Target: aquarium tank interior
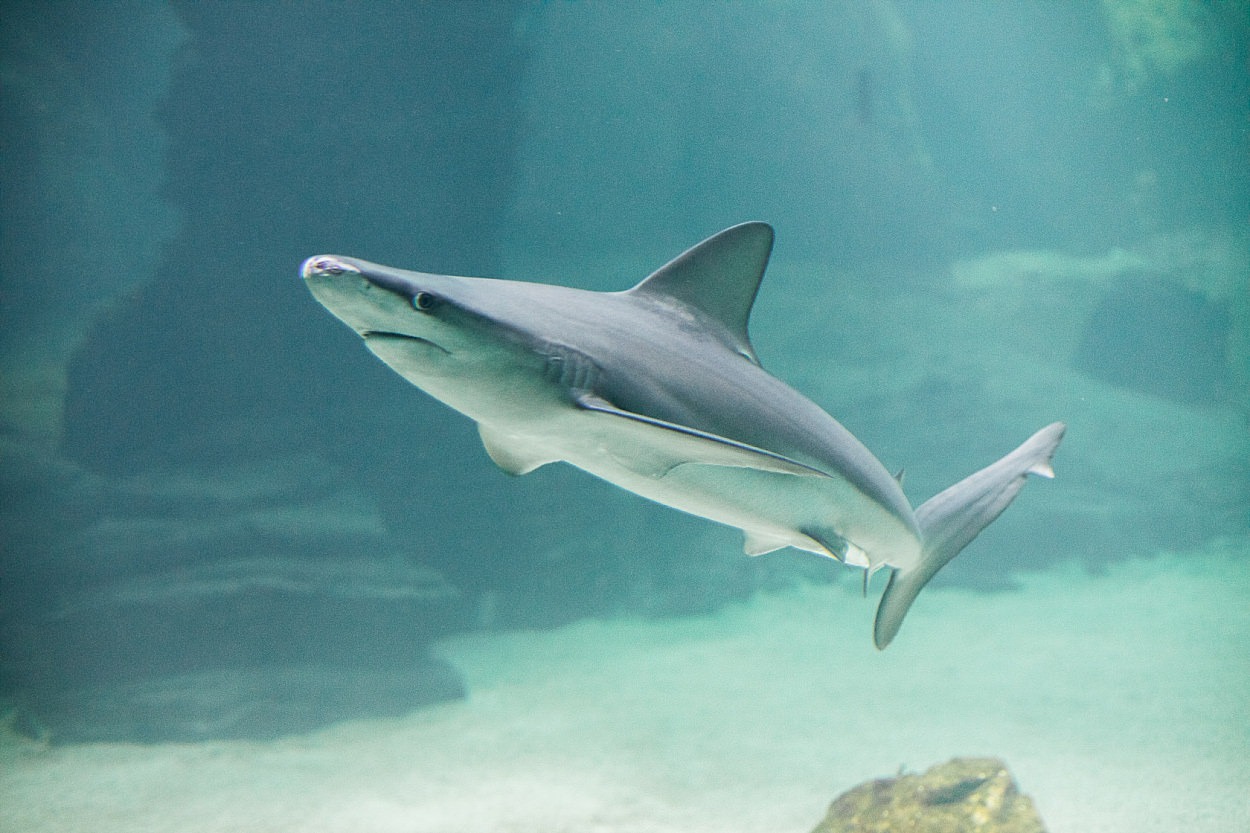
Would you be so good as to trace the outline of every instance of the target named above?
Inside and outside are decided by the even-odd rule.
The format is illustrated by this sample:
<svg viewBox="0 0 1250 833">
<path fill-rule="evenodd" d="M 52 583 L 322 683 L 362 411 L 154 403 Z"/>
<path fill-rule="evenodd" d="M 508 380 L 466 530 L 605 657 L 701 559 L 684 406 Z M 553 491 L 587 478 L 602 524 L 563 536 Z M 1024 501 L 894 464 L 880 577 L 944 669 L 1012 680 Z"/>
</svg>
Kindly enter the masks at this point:
<svg viewBox="0 0 1250 833">
<path fill-rule="evenodd" d="M 966 830 L 1071 833 L 1222 833 L 1250 829 L 1250 6 L 1243 0 L 757 0 L 251 2 L 12 0 L 0 7 L 0 721 L 0 830 L 354 833 L 739 833 Z M 464 356 L 440 337 L 345 321 L 366 308 L 419 317 L 441 301 L 364 264 L 528 284 L 442 283 L 480 293 L 442 308 L 483 352 L 462 371 L 413 385 L 417 358 Z M 919 592 L 894 640 L 873 638 L 878 599 L 904 593 L 913 560 L 976 537 Z M 711 235 L 745 222 L 746 249 L 701 248 L 638 293 L 620 294 Z M 557 444 L 540 448 L 469 418 L 489 404 Z M 818 494 L 829 516 L 746 536 L 723 505 L 757 519 L 808 517 Z M 1011 451 L 1055 422 L 1067 425 L 1059 448 L 1025 462 Z M 355 287 L 342 308 L 315 294 L 317 276 Z M 866 543 L 889 528 L 912 548 L 889 558 Z"/>
</svg>

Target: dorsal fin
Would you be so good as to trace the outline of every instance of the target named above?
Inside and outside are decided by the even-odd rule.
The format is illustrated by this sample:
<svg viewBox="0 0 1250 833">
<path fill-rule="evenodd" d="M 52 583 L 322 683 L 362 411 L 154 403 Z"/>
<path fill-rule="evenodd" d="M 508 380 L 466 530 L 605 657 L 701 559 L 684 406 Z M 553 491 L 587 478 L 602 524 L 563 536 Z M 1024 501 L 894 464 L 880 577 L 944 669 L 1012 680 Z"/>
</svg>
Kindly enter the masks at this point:
<svg viewBox="0 0 1250 833">
<path fill-rule="evenodd" d="M 676 300 L 699 311 L 723 324 L 741 354 L 758 364 L 748 333 L 748 319 L 773 246 L 774 234 L 772 227 L 762 222 L 747 222 L 726 229 L 704 240 L 661 267 L 632 289 L 630 293 Z"/>
</svg>

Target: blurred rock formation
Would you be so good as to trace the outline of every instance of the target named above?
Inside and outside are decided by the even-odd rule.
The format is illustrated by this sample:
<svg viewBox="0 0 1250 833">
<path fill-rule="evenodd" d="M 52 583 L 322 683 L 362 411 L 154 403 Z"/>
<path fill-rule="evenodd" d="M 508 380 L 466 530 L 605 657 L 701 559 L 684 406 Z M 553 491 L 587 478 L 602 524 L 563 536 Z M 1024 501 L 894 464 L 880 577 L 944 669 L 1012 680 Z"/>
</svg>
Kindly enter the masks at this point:
<svg viewBox="0 0 1250 833">
<path fill-rule="evenodd" d="M 116 481 L 62 466 L 53 473 L 8 468 L 16 492 L 39 495 L 53 505 L 78 507 L 56 533 L 42 538 L 43 557 L 8 566 L 2 596 L 5 615 L 0 635 L 5 682 L 27 725 L 55 742 L 91 740 L 187 740 L 218 736 L 265 737 L 310 729 L 339 719 L 394 714 L 464 694 L 456 673 L 427 652 L 434 638 L 463 627 L 463 606 L 456 591 L 436 571 L 414 562 L 369 505 L 344 490 L 325 461 L 304 457 L 208 475 L 145 473 Z M 28 518 L 29 504 L 6 508 L 14 519 Z"/>
</svg>

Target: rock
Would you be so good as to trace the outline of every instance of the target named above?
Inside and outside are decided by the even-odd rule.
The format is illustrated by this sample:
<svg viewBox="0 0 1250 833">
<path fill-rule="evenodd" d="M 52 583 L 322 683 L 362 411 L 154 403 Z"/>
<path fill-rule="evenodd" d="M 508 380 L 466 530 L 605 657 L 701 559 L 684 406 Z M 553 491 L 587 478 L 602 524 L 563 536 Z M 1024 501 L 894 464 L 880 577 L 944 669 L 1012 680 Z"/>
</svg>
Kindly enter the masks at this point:
<svg viewBox="0 0 1250 833">
<path fill-rule="evenodd" d="M 23 638 L 9 640 L 3 666 L 11 678 L 47 698 L 54 691 L 91 688 L 242 665 L 250 667 L 318 663 L 383 667 L 406 664 L 435 638 L 457 628 L 460 618 L 459 594 L 436 572 L 420 565 L 366 557 L 319 559 L 258 557 L 225 560 L 91 586 L 24 620 Z"/>
<path fill-rule="evenodd" d="M 1231 380 L 1228 346 L 1232 323 L 1230 307 L 1174 282 L 1130 273 L 1108 291 L 1090 317 L 1073 361 L 1076 369 L 1113 385 L 1200 406 L 1219 403 L 1229 395 Z"/>
<path fill-rule="evenodd" d="M 329 462 L 311 453 L 253 460 L 249 465 L 144 470 L 125 476 L 97 475 L 0 428 L 0 734 L 56 743 L 103 742 L 180 742 L 222 738 L 265 739 L 306 732 L 343 720 L 387 718 L 464 696 L 465 685 L 453 667 L 429 654 L 431 640 L 463 627 L 462 596 L 439 571 L 422 562 L 422 546 L 390 531 L 375 503 Z"/>
<path fill-rule="evenodd" d="M 339 491 L 344 474 L 323 457 L 310 453 L 297 453 L 287 456 L 274 456 L 239 464 L 175 468 L 171 470 L 147 470 L 123 477 L 109 478 L 115 492 L 111 497 L 115 504 L 134 514 L 180 515 L 184 516 L 251 508 L 258 506 L 298 503 L 323 498 Z"/>
<path fill-rule="evenodd" d="M 232 739 L 265 740 L 312 731 L 342 720 L 394 718 L 424 706 L 463 698 L 466 690 L 458 673 L 446 662 L 422 653 L 401 665 L 356 667 L 315 664 L 249 668 L 226 668 L 111 685 L 56 692 L 28 704 L 22 702 L 6 720 L 13 732 L 39 741 L 55 743 L 118 742 L 161 743 Z"/>
<path fill-rule="evenodd" d="M 974 830 L 980 833 L 1045 833 L 1045 828 L 1030 799 L 1020 793 L 1004 762 L 995 758 L 957 758 L 919 774 L 901 775 L 895 778 L 877 779 L 858 786 L 838 797 L 813 833 L 962 833 Z"/>
<path fill-rule="evenodd" d="M 389 530 L 378 507 L 360 487 L 323 458 L 310 454 L 255 460 L 252 465 L 200 470 L 150 471 L 126 477 L 101 477 L 28 442 L 0 433 L 0 578 L 0 598 L 10 606 L 35 600 L 37 609 L 47 608 L 47 590 L 61 594 L 93 584 L 235 558 L 248 553 L 334 560 L 360 553 L 417 553 Z"/>
<path fill-rule="evenodd" d="M 275 552 L 298 554 L 303 557 L 339 558 L 343 553 L 387 551 L 390 547 L 386 528 L 375 510 L 346 492 L 318 502 L 205 512 L 197 516 L 107 514 L 52 551 L 56 568 L 98 580 L 200 564 L 220 553 Z"/>
<path fill-rule="evenodd" d="M 525 14 L 526 72 L 518 100 L 526 127 L 514 152 L 518 174 L 511 200 L 514 236 L 528 245 L 515 251 L 529 262 L 508 264 L 509 271 L 536 274 L 615 258 L 638 259 L 641 239 L 661 250 L 688 244 L 697 229 L 719 228 L 725 216 L 754 214 L 783 219 L 786 256 L 824 261 L 882 257 L 886 251 L 909 252 L 926 245 L 906 235 L 928 236 L 952 218 L 924 211 L 936 203 L 941 180 L 919 125 L 923 104 L 915 99 L 911 39 L 904 16 L 886 4 L 830 0 L 802 12 L 781 12 L 761 4 L 702 4 L 695 15 L 681 4 L 536 5 Z M 603 124 L 612 124 L 625 153 L 605 153 L 593 146 L 572 156 L 562 148 L 571 136 L 594 136 Z M 591 203 L 625 210 L 641 198 L 649 207 L 627 225 L 608 221 L 609 212 L 557 212 L 556 206 Z M 590 99 L 563 81 L 571 61 L 580 67 L 581 83 L 603 92 Z M 717 31 L 717 49 L 701 53 L 688 49 L 710 29 Z M 856 193 L 830 213 L 824 194 Z M 586 61 L 586 43 L 612 43 L 612 48 Z M 754 91 L 751 108 L 743 109 L 739 92 L 744 86 Z M 720 141 L 733 148 L 734 171 L 726 167 Z M 747 197 L 741 187 L 747 181 L 768 183 Z M 698 138 L 714 123 L 718 139 L 711 143 Z M 544 253 L 557 251 L 564 263 L 542 263 Z M 654 265 L 639 262 L 627 268 L 641 274 Z M 655 142 L 656 130 L 680 140 Z M 676 77 L 701 79 L 699 83 L 671 84 Z M 887 223 L 891 235 L 868 234 Z M 626 87 L 613 81 L 622 76 L 637 80 Z M 661 115 L 653 104 L 659 99 L 668 105 Z M 769 49 L 770 43 L 787 43 L 788 50 Z"/>
</svg>

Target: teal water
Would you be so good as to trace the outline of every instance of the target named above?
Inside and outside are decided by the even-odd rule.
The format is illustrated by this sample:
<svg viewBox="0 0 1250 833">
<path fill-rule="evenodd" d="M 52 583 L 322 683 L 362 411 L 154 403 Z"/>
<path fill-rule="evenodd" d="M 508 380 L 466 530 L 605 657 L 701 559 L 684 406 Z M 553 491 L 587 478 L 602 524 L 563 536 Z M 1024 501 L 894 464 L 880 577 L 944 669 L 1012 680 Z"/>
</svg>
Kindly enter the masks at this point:
<svg viewBox="0 0 1250 833">
<path fill-rule="evenodd" d="M 1250 825 L 1250 261 L 1248 15 L 1236 2 L 894 3 L 110 4 L 8 4 L 0 20 L 1 111 L 7 124 L 0 173 L 0 830 L 810 831 L 835 795 L 862 782 L 968 755 L 1002 756 L 1052 831 L 1231 831 Z M 778 240 L 752 316 L 751 338 L 765 367 L 831 412 L 895 472 L 913 505 L 999 457 L 1051 420 L 1069 423 L 1051 482 L 1033 478 L 1012 507 L 932 582 L 887 652 L 871 648 L 871 622 L 883 577 L 861 599 L 860 572 L 795 551 L 745 558 L 739 533 L 650 504 L 562 465 L 510 479 L 491 465 L 471 423 L 407 385 L 310 297 L 296 271 L 304 257 L 330 251 L 420 270 L 621 290 L 719 228 L 753 218 L 773 224 Z"/>
</svg>

